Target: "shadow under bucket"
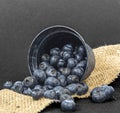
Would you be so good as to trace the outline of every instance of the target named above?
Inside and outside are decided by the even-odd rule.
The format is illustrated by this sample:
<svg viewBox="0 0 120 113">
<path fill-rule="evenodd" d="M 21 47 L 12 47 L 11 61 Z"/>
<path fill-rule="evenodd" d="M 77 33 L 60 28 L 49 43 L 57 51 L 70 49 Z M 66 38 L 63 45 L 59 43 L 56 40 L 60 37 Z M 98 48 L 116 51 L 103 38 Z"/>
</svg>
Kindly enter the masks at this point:
<svg viewBox="0 0 120 113">
<path fill-rule="evenodd" d="M 73 45 L 73 47 L 83 45 L 85 49 L 86 53 L 87 60 L 87 64 L 85 70 L 85 71 L 81 79 L 82 80 L 86 79 L 91 73 L 93 71 L 95 64 L 95 58 L 93 52 L 91 48 L 84 40 L 80 34 L 73 29 L 69 27 L 60 25 L 55 25 L 57 26 L 52 26 L 47 28 L 43 30 L 35 37 L 30 46 L 28 54 L 28 67 L 31 75 L 33 75 L 34 70 L 38 68 L 41 61 L 40 60 L 40 56 L 45 53 L 49 53 L 50 49 L 56 47 L 62 48 L 65 44 L 69 44 L 69 43 Z"/>
</svg>

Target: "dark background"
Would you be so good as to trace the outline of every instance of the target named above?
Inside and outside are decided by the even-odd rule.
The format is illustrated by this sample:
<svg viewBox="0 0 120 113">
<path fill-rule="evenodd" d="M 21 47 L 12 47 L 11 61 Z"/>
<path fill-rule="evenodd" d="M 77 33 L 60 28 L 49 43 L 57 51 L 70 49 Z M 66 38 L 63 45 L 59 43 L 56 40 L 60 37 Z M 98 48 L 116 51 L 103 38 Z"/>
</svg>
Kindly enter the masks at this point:
<svg viewBox="0 0 120 113">
<path fill-rule="evenodd" d="M 85 40 L 90 46 L 94 48 L 102 45 L 109 44 L 115 44 L 120 43 L 120 0 L 18 0 L 0 0 L 0 87 L 2 87 L 3 82 L 7 80 L 23 80 L 24 77 L 29 75 L 29 71 L 27 65 L 27 55 L 30 44 L 36 35 L 43 29 L 52 25 L 60 24 L 69 26 L 73 28 L 79 32 L 83 36 Z M 112 84 L 116 89 L 116 93 L 117 101 L 108 102 L 101 104 L 97 104 L 93 103 L 88 99 L 76 100 L 77 104 L 77 110 L 75 113 L 81 112 L 82 113 L 96 112 L 99 113 L 111 113 L 120 111 L 120 106 L 119 108 L 120 101 L 119 96 L 120 98 L 119 87 L 119 79 Z M 61 112 L 59 108 L 60 104 L 53 104 L 42 112 L 45 113 Z"/>
</svg>

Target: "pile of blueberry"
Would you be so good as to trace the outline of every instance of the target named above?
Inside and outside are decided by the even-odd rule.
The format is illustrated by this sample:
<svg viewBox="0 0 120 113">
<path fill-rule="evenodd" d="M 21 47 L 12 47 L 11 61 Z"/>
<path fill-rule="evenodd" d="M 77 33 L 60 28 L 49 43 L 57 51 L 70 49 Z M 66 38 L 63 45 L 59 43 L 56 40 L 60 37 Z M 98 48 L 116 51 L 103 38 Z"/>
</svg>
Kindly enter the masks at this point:
<svg viewBox="0 0 120 113">
<path fill-rule="evenodd" d="M 83 45 L 74 47 L 70 44 L 67 44 L 63 46 L 62 49 L 58 48 L 53 48 L 51 49 L 49 54 L 44 54 L 40 57 L 40 61 L 39 65 L 37 69 L 34 69 L 33 76 L 29 76 L 27 77 L 22 81 L 17 81 L 14 83 L 13 83 L 10 81 L 5 82 L 3 86 L 5 88 L 7 88 L 17 92 L 20 93 L 27 95 L 32 96 L 34 100 L 37 100 L 43 97 L 51 99 L 59 100 L 61 103 L 61 109 L 64 111 L 73 111 L 76 109 L 76 105 L 74 100 L 72 97 L 72 95 L 76 94 L 78 95 L 82 95 L 88 92 L 88 87 L 86 83 L 82 81 L 81 80 L 81 79 L 84 74 L 86 68 L 87 62 L 87 57 L 85 49 Z M 107 98 L 107 100 L 111 97 L 112 97 L 114 90 L 109 88 L 106 86 L 107 87 L 98 88 L 94 89 L 91 93 L 91 98 L 92 96 L 93 101 L 98 102 L 102 102 L 106 100 L 106 98 Z M 107 97 L 106 96 L 107 95 L 109 95 L 109 97 Z M 106 97 L 103 97 L 104 94 L 105 96 Z"/>
</svg>

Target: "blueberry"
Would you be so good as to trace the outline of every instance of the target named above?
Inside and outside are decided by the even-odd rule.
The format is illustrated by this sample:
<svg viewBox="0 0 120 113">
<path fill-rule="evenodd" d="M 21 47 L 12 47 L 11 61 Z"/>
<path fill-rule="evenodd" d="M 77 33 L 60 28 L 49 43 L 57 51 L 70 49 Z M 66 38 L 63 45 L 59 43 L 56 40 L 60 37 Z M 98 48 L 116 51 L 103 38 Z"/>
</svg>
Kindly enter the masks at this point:
<svg viewBox="0 0 120 113">
<path fill-rule="evenodd" d="M 33 88 L 37 83 L 37 82 L 36 78 L 32 76 L 27 76 L 29 77 L 26 77 L 23 81 L 24 86 L 27 87 Z"/>
<path fill-rule="evenodd" d="M 80 47 L 79 45 L 78 52 L 80 55 L 85 55 L 85 49 L 83 45 L 81 45 Z"/>
<path fill-rule="evenodd" d="M 34 100 L 37 100 L 41 98 L 42 97 L 43 97 L 44 92 L 41 88 L 41 90 L 33 90 L 31 94 L 31 95 Z"/>
<path fill-rule="evenodd" d="M 49 65 L 49 63 L 47 62 L 41 62 L 39 65 L 39 69 L 42 70 L 46 70 Z"/>
<path fill-rule="evenodd" d="M 64 51 L 61 51 L 59 56 L 60 56 L 61 59 L 63 56 Z"/>
<path fill-rule="evenodd" d="M 50 66 L 46 69 L 46 73 L 48 77 L 56 77 L 57 76 L 57 72 L 54 67 Z"/>
<path fill-rule="evenodd" d="M 81 95 L 86 94 L 88 90 L 88 85 L 84 82 L 80 82 L 82 83 L 78 84 L 77 95 Z"/>
<path fill-rule="evenodd" d="M 49 62 L 50 58 L 51 57 L 47 54 L 43 54 L 41 57 L 41 61 L 48 62 Z"/>
<path fill-rule="evenodd" d="M 98 87 L 99 88 L 95 88 L 92 92 L 91 95 L 92 101 L 99 103 L 100 103 L 104 102 L 107 98 L 107 97 L 104 91 L 103 91 Z"/>
<path fill-rule="evenodd" d="M 40 85 L 36 85 L 34 88 L 34 90 L 41 90 L 42 88 L 42 86 Z"/>
<path fill-rule="evenodd" d="M 107 97 L 106 96 L 105 92 L 95 92 L 97 93 L 93 93 L 92 97 L 92 101 L 99 103 L 101 103 L 105 101 Z"/>
<path fill-rule="evenodd" d="M 13 84 L 12 81 L 7 81 L 3 84 L 3 88 L 11 89 L 9 88 L 11 88 Z"/>
<path fill-rule="evenodd" d="M 23 92 L 23 94 L 31 96 L 32 92 L 32 91 L 29 87 L 27 90 L 26 88 Z"/>
<path fill-rule="evenodd" d="M 84 69 L 82 68 L 74 67 L 76 68 L 73 68 L 71 73 L 74 75 L 76 75 L 80 78 L 78 79 L 81 79 L 84 73 Z"/>
<path fill-rule="evenodd" d="M 114 97 L 115 89 L 111 86 L 112 89 L 111 90 L 109 94 L 109 98 L 107 98 L 107 100 L 112 99 L 116 99 Z M 106 94 L 108 95 L 107 92 L 106 90 Z"/>
<path fill-rule="evenodd" d="M 74 100 L 70 95 L 66 94 L 63 94 L 60 96 L 60 100 L 61 102 L 65 100 Z"/>
<path fill-rule="evenodd" d="M 75 58 L 79 63 L 83 58 L 84 57 L 78 54 L 76 54 L 75 57 Z"/>
<path fill-rule="evenodd" d="M 68 89 L 64 88 L 64 94 L 72 95 L 71 94 L 71 93 Z"/>
<path fill-rule="evenodd" d="M 61 72 L 57 71 L 57 77 L 61 76 Z"/>
<path fill-rule="evenodd" d="M 58 75 L 58 80 L 60 81 L 60 85 L 64 87 L 64 85 L 65 87 L 67 83 L 66 78 L 64 75 L 60 75 L 59 77 Z"/>
<path fill-rule="evenodd" d="M 53 90 L 55 91 L 55 92 L 57 96 L 58 99 L 60 95 L 64 92 L 64 88 L 61 86 L 56 86 L 56 88 L 55 86 Z"/>
<path fill-rule="evenodd" d="M 35 69 L 33 74 L 40 84 L 43 84 L 46 78 L 46 74 L 43 70 L 37 69 Z"/>
<path fill-rule="evenodd" d="M 64 51 L 62 56 L 63 58 L 63 60 L 67 61 L 68 59 L 72 57 L 71 53 L 66 51 Z"/>
<path fill-rule="evenodd" d="M 67 90 L 69 89 L 66 89 L 60 86 L 56 86 L 53 90 L 54 90 L 56 94 L 58 99 L 59 99 L 61 95 L 65 94 L 69 94 L 71 93 Z"/>
<path fill-rule="evenodd" d="M 57 55 L 53 55 L 55 56 L 51 56 L 50 60 L 50 64 L 54 66 L 56 66 L 60 57 Z"/>
<path fill-rule="evenodd" d="M 102 90 L 102 87 L 104 91 L 107 96 L 107 100 L 114 98 L 113 97 L 113 95 L 115 91 L 113 87 L 111 86 L 106 85 L 102 85 L 101 88 Z"/>
<path fill-rule="evenodd" d="M 66 89 L 68 89 L 69 90 L 71 94 L 75 94 L 77 92 L 78 86 L 77 84 L 73 83 L 68 85 L 67 84 Z"/>
<path fill-rule="evenodd" d="M 79 81 L 79 77 L 76 75 L 69 75 L 67 78 L 67 83 L 69 84 L 74 83 L 78 83 Z"/>
<path fill-rule="evenodd" d="M 22 81 L 16 81 L 11 88 L 11 90 L 16 91 L 14 92 L 22 93 L 24 89 Z"/>
<path fill-rule="evenodd" d="M 49 85 L 55 87 L 55 86 L 59 86 L 60 84 L 59 80 L 54 77 L 48 77 L 45 81 L 45 85 Z"/>
<path fill-rule="evenodd" d="M 58 68 L 66 66 L 65 65 L 65 61 L 63 59 L 59 59 L 58 64 L 57 62 L 57 66 Z"/>
<path fill-rule="evenodd" d="M 63 46 L 63 51 L 73 51 L 73 48 L 71 44 L 67 44 Z"/>
<path fill-rule="evenodd" d="M 44 97 L 47 98 L 53 99 L 57 99 L 57 96 L 54 90 L 48 90 L 44 92 Z"/>
<path fill-rule="evenodd" d="M 59 71 L 63 74 L 62 75 L 68 76 L 70 74 L 71 70 L 70 68 L 65 68 L 61 67 L 60 69 L 59 67 Z"/>
<path fill-rule="evenodd" d="M 76 109 L 76 103 L 72 100 L 65 100 L 61 102 L 61 110 L 64 111 L 69 111 L 70 112 L 71 111 L 75 111 Z"/>
<path fill-rule="evenodd" d="M 59 55 L 60 53 L 60 49 L 58 48 L 52 48 L 50 51 L 50 55 Z"/>
<path fill-rule="evenodd" d="M 61 86 L 57 86 L 56 87 L 55 86 L 53 90 L 55 91 L 62 90 L 65 88 Z"/>
<path fill-rule="evenodd" d="M 83 60 L 77 64 L 76 67 L 81 68 L 81 67 L 85 69 L 86 68 L 87 62 L 86 60 Z"/>
<path fill-rule="evenodd" d="M 70 68 L 72 68 L 76 66 L 76 60 L 73 58 L 69 58 L 67 63 L 67 67 Z"/>
</svg>

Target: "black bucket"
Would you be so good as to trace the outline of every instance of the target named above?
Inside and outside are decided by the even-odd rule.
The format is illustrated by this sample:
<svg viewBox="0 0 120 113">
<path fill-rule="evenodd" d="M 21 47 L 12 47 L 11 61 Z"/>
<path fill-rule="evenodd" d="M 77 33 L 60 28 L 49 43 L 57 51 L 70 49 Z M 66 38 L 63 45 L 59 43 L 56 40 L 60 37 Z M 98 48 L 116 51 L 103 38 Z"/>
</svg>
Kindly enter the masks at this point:
<svg viewBox="0 0 120 113">
<path fill-rule="evenodd" d="M 63 45 L 68 43 L 72 43 L 73 46 L 77 46 L 82 45 L 85 47 L 87 59 L 87 63 L 86 68 L 84 74 L 82 78 L 82 80 L 86 79 L 91 73 L 93 71 L 95 64 L 95 58 L 92 50 L 90 46 L 87 44 L 86 43 L 80 34 L 73 29 L 69 27 L 60 25 L 55 25 L 57 26 L 52 26 L 47 28 L 43 30 L 35 37 L 30 46 L 28 54 L 28 67 L 31 75 L 33 75 L 34 70 L 38 68 L 40 61 L 41 63 L 40 58 L 40 56 L 45 53 L 48 53 L 51 48 L 55 47 L 59 47 L 59 48 L 63 47 Z"/>
</svg>

